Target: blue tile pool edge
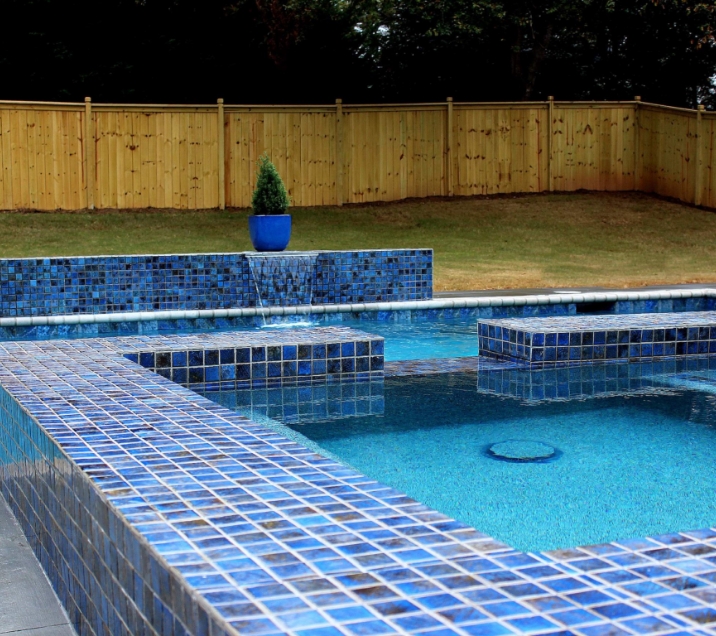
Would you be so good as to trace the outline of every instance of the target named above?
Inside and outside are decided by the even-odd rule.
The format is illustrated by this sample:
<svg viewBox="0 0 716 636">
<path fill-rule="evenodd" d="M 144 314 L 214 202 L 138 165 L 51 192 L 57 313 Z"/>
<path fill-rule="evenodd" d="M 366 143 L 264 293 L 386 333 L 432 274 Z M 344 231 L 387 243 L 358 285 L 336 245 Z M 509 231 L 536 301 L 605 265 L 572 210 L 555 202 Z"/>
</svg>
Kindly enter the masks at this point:
<svg viewBox="0 0 716 636">
<path fill-rule="evenodd" d="M 131 636 L 152 631 L 152 622 L 157 625 L 161 633 L 229 636 L 233 631 L 210 603 L 186 587 L 178 573 L 123 516 L 77 464 L 68 457 L 26 410 L 17 408 L 18 402 L 0 385 L 1 436 L 0 448 L 7 456 L 14 450 L 7 442 L 7 428 L 1 425 L 8 423 L 26 437 L 25 448 L 35 446 L 35 464 L 42 463 L 42 468 L 3 468 L 0 490 L 15 516 L 75 628 L 82 635 L 88 628 L 99 635 L 104 627 L 111 634 Z M 184 608 L 175 621 L 164 619 L 165 607 L 158 590 L 153 588 L 148 582 L 161 578 L 161 587 L 172 589 L 171 595 L 181 600 L 177 607 Z M 121 599 L 123 613 L 108 611 L 112 599 Z M 116 566 L 106 563 L 100 554 L 114 551 Z M 92 561 L 92 569 L 77 567 L 77 561 Z M 134 589 L 141 595 L 135 599 L 123 589 Z M 88 531 L 83 533 L 81 519 L 90 524 Z M 133 563 L 134 572 L 129 575 L 127 563 Z M 154 620 L 155 613 L 159 615 L 159 621 Z"/>
<path fill-rule="evenodd" d="M 347 490 L 332 499 L 349 503 L 353 520 L 334 521 L 330 510 L 320 515 L 304 512 L 294 519 L 308 519 L 292 527 L 298 532 L 335 525 L 355 543 L 328 543 L 318 538 L 335 536 L 312 534 L 316 550 L 334 550 L 337 569 L 311 578 L 319 588 L 325 584 L 352 601 L 340 620 L 322 605 L 299 613 L 308 621 L 305 625 L 271 627 L 260 618 L 241 622 L 243 633 L 354 634 L 359 627 L 384 633 L 437 632 L 449 627 L 459 634 L 533 632 L 542 634 L 585 622 L 594 634 L 618 624 L 632 632 L 661 625 L 670 628 L 667 633 L 698 633 L 695 625 L 713 623 L 714 563 L 680 550 L 679 546 L 715 553 L 716 532 L 709 530 L 531 555 L 517 552 L 435 512 L 374 481 L 323 458 L 310 459 L 307 450 L 258 429 L 251 422 L 200 402 L 205 413 L 238 426 L 226 429 L 281 445 L 292 451 L 283 456 L 290 463 L 307 457 L 326 477 L 300 479 L 303 488 L 314 488 L 326 498 L 326 482 Z M 51 437 L 28 411 L 17 406 L 12 400 L 4 411 L 34 424 L 35 443 L 53 458 L 53 464 L 34 472 L 54 483 L 57 477 L 69 476 L 73 493 L 94 501 L 98 494 L 87 474 L 100 469 L 95 461 L 86 461 L 77 475 L 47 445 Z M 81 359 L 89 361 L 80 377 L 91 375 L 92 365 L 102 358 L 103 342 L 16 345 L 38 355 L 43 349 L 81 352 Z M 285 574 L 277 582 L 291 593 L 265 589 L 271 585 L 246 586 L 257 605 L 263 603 L 261 594 L 274 594 L 278 604 L 287 598 L 321 597 L 325 594 L 307 595 L 294 587 L 306 579 Z M 169 580 L 151 563 L 162 563 L 155 553 L 161 542 L 148 547 L 148 565 L 135 554 L 142 571 L 167 592 L 175 579 L 169 562 Z M 139 372 L 149 394 L 161 398 L 168 393 L 197 402 L 188 392 L 144 371 Z M 170 601 L 180 592 L 174 588 L 173 594 L 159 596 L 160 633 L 183 633 L 182 619 L 166 619 L 164 601 Z M 627 576 L 630 585 L 641 578 L 664 591 L 621 589 L 619 577 Z M 210 634 L 201 626 L 214 618 L 195 609 L 185 620 L 198 620 L 194 634 Z M 102 522 L 104 537 L 117 538 L 120 513 Z M 40 503 L 47 500 L 32 491 L 30 479 L 20 471 L 15 478 L 31 487 L 27 502 Z M 114 500 L 124 504 L 125 512 L 139 505 L 129 493 Z M 379 590 L 387 597 L 363 597 L 351 590 Z M 640 563 L 644 573 L 624 570 L 629 561 Z M 234 633 L 215 621 L 212 634 Z M 40 375 L 45 372 L 41 359 L 29 361 Z M 337 546 L 363 546 L 369 550 L 358 549 L 336 552 Z M 374 502 L 376 507 L 355 507 L 355 501 Z M 357 622 L 361 607 L 371 617 Z M 295 545 L 285 555 L 304 554 Z M 73 519 L 82 519 L 85 513 L 76 508 Z M 276 576 L 276 572 L 269 563 L 262 568 Z M 396 541 L 404 542 L 403 549 L 391 546 Z M 644 601 L 644 594 L 653 596 L 651 604 Z M 361 490 L 366 499 L 353 499 Z M 281 611 L 268 614 L 276 621 Z M 186 595 L 178 600 L 188 608 Z M 89 546 L 107 544 L 99 540 Z M 381 535 L 389 542 L 383 547 Z"/>
</svg>

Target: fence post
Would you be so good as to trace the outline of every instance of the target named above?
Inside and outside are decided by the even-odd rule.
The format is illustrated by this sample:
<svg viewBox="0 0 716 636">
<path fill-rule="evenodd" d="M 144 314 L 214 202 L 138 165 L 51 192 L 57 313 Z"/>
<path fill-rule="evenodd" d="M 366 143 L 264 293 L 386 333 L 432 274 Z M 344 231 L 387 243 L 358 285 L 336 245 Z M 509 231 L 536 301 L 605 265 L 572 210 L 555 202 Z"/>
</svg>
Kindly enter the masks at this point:
<svg viewBox="0 0 716 636">
<path fill-rule="evenodd" d="M 219 209 L 224 210 L 226 206 L 225 171 L 225 144 L 224 133 L 225 129 L 224 112 L 224 102 L 223 98 L 218 98 L 217 103 L 218 120 L 217 123 L 218 147 L 218 157 L 219 161 L 218 170 L 218 189 Z"/>
<path fill-rule="evenodd" d="M 342 206 L 344 197 L 344 186 L 343 182 L 344 178 L 343 137 L 343 128 L 342 124 L 343 114 L 342 99 L 336 99 L 336 127 L 335 131 L 336 145 L 336 206 Z"/>
<path fill-rule="evenodd" d="M 694 206 L 701 206 L 702 194 L 702 116 L 705 106 L 700 104 L 697 108 L 696 133 L 696 148 L 695 171 L 695 189 Z"/>
<path fill-rule="evenodd" d="M 454 195 L 454 170 L 452 153 L 454 132 L 453 113 L 453 97 L 447 97 L 447 128 L 446 135 L 447 187 L 447 195 L 451 197 Z"/>
<path fill-rule="evenodd" d="M 548 96 L 548 148 L 547 157 L 548 189 L 551 193 L 554 189 L 553 184 L 552 166 L 553 156 L 553 128 L 554 106 L 554 96 Z"/>
<path fill-rule="evenodd" d="M 91 98 L 86 96 L 85 101 L 85 123 L 83 140 L 83 144 L 85 171 L 86 202 L 88 209 L 95 209 L 95 143 L 93 121 Z"/>
<path fill-rule="evenodd" d="M 634 99 L 635 104 L 634 117 L 634 190 L 640 190 L 640 167 L 641 159 L 640 136 L 640 108 L 641 96 L 635 96 Z"/>
</svg>

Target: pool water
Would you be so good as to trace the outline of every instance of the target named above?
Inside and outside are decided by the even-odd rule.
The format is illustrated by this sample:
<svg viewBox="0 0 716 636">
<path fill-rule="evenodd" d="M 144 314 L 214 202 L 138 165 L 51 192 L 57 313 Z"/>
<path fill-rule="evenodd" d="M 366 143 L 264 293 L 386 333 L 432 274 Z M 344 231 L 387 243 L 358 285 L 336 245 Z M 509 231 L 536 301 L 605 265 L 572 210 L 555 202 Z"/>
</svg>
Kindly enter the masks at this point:
<svg viewBox="0 0 716 636">
<path fill-rule="evenodd" d="M 413 498 L 523 551 L 541 551 L 702 528 L 716 524 L 716 395 L 667 383 L 650 394 L 527 404 L 514 399 L 478 393 L 476 373 L 457 373 L 428 376 L 386 378 L 382 407 L 364 416 L 353 409 L 347 418 L 311 419 L 289 425 L 331 455 L 369 476 L 405 492 Z M 486 452 L 500 442 L 512 460 L 523 451 L 550 456 L 549 447 L 558 451 L 546 461 L 504 461 Z"/>
<path fill-rule="evenodd" d="M 340 322 L 341 326 L 347 326 L 381 336 L 385 338 L 385 360 L 390 361 L 468 357 L 478 355 L 478 345 L 476 319 L 451 322 L 416 322 L 410 323 L 379 321 L 364 321 L 352 319 Z"/>
</svg>

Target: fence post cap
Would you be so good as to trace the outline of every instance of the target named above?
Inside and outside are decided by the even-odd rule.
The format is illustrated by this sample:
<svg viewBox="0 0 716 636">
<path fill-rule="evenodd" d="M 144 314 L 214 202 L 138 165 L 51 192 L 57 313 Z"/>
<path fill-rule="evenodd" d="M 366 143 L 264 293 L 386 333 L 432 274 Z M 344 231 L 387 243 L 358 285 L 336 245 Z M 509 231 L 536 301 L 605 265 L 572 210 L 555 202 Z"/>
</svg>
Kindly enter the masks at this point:
<svg viewBox="0 0 716 636">
<path fill-rule="evenodd" d="M 447 97 L 447 101 L 450 102 L 454 101 L 453 100 L 453 98 L 451 97 Z"/>
<path fill-rule="evenodd" d="M 548 100 L 550 101 L 554 101 L 554 96 L 550 95 L 549 97 L 548 95 Z"/>
<path fill-rule="evenodd" d="M 83 100 L 87 103 L 92 102 L 91 97 L 85 97 L 85 100 Z"/>
<path fill-rule="evenodd" d="M 705 105 L 701 104 L 700 103 L 697 107 L 697 110 L 700 111 L 704 111 L 705 109 Z"/>
<path fill-rule="evenodd" d="M 639 102 L 642 100 L 641 96 L 635 96 L 634 99 L 634 101 Z"/>
<path fill-rule="evenodd" d="M 337 98 L 335 101 L 336 104 L 342 104 L 342 100 L 341 98 Z"/>
<path fill-rule="evenodd" d="M 222 98 L 218 98 L 217 100 L 217 104 L 222 104 L 224 103 L 224 99 Z"/>
</svg>

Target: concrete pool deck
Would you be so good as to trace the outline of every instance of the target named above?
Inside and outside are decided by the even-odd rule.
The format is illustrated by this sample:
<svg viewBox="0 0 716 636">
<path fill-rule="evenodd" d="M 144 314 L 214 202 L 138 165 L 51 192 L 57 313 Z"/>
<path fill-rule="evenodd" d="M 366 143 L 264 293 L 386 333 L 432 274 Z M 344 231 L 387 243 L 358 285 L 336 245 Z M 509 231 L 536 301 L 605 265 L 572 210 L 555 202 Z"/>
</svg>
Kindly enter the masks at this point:
<svg viewBox="0 0 716 636">
<path fill-rule="evenodd" d="M 0 496 L 0 635 L 12 634 L 18 636 L 77 636 L 68 618 L 19 525 L 4 500 Z"/>
</svg>

